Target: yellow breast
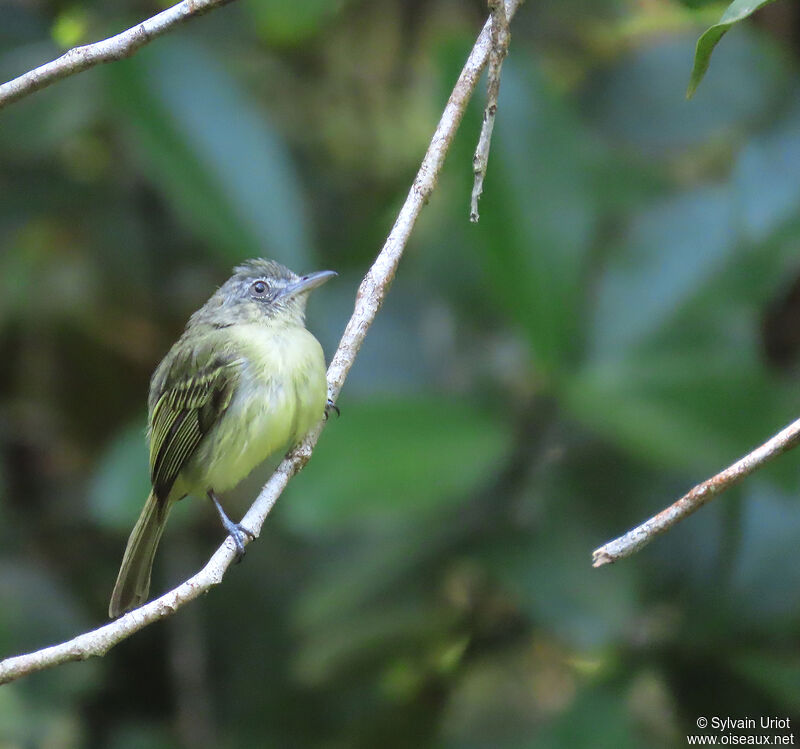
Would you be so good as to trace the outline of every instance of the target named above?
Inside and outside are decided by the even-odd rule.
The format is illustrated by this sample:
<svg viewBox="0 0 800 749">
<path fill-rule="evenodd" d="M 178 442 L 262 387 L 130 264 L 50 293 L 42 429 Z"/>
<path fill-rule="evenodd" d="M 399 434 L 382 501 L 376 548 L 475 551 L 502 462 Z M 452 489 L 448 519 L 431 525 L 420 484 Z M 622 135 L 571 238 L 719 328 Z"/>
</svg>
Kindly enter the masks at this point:
<svg viewBox="0 0 800 749">
<path fill-rule="evenodd" d="M 240 377 L 229 408 L 203 441 L 182 475 L 185 493 L 201 494 L 210 489 L 222 492 L 236 485 L 257 466 L 278 450 L 285 450 L 295 444 L 322 418 L 326 402 L 327 388 L 324 356 L 319 342 L 303 326 L 273 326 L 260 324 L 235 326 L 231 346 L 241 360 Z"/>
</svg>

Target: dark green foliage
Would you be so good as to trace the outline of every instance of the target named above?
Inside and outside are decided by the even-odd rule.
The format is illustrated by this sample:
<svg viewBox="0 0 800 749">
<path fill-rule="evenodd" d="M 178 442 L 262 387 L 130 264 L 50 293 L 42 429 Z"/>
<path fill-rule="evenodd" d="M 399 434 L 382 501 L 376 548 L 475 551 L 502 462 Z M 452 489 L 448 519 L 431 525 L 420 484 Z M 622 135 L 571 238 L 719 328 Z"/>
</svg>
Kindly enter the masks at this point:
<svg viewBox="0 0 800 749">
<path fill-rule="evenodd" d="M 393 286 L 312 460 L 275 507 L 262 537 L 212 594 L 121 645 L 102 660 L 70 665 L 0 688 L 0 746 L 154 747 L 655 747 L 684 746 L 698 716 L 800 715 L 800 514 L 797 455 L 791 453 L 633 558 L 601 571 L 590 568 L 591 551 L 754 447 L 797 416 L 800 124 L 792 49 L 746 27 L 721 45 L 700 97 L 684 102 L 692 32 L 655 14 L 659 3 L 527 2 L 515 20 L 478 226 L 468 223 L 471 164 L 484 98 L 474 101 Z M 192 313 L 240 260 L 263 253 L 302 271 L 333 267 L 341 276 L 312 297 L 308 321 L 331 356 L 349 314 L 358 281 L 387 234 L 484 13 L 481 4 L 437 2 L 254 2 L 215 12 L 150 45 L 128 61 L 85 73 L 3 110 L 0 127 L 0 656 L 36 649 L 102 623 L 124 544 L 148 491 L 144 420 L 149 376 Z M 11 4 L 0 10 L 0 71 L 8 78 L 56 53 L 48 36 L 66 13 L 84 24 L 82 42 L 121 29 L 153 7 L 83 2 L 74 6 Z M 198 568 L 222 539 L 213 510 L 203 498 L 178 504 L 156 561 L 153 593 L 164 591 Z M 239 489 L 236 519 L 260 486 L 256 476 Z M 696 13 L 674 4 L 675 20 Z"/>
</svg>

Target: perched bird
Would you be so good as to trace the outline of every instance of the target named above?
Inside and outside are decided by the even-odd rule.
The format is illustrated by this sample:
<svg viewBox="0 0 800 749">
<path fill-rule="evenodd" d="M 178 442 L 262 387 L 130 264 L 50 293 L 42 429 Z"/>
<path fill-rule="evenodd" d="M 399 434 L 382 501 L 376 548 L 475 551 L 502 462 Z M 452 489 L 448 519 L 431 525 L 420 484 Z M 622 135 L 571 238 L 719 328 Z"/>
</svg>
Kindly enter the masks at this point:
<svg viewBox="0 0 800 749">
<path fill-rule="evenodd" d="M 115 618 L 147 600 L 154 556 L 172 505 L 187 495 L 207 494 L 215 505 L 224 526 L 233 539 L 240 557 L 244 552 L 244 537 L 253 533 L 228 519 L 215 494 L 232 488 L 272 454 L 298 443 L 326 411 L 327 393 L 325 360 L 319 341 L 305 328 L 305 312 L 309 292 L 336 275 L 334 271 L 322 271 L 300 277 L 277 262 L 257 258 L 240 265 L 204 306 L 191 316 L 183 333 L 154 372 L 150 384 L 148 426 L 152 491 L 130 536 L 110 602 L 109 617 Z"/>
</svg>

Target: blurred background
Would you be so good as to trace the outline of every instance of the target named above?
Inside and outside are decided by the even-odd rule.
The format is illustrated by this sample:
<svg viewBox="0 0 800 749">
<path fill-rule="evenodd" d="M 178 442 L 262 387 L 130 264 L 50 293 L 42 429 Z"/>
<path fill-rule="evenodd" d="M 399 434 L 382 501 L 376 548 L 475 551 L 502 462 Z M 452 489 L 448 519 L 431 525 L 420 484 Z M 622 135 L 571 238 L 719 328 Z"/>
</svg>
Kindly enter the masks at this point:
<svg viewBox="0 0 800 749">
<path fill-rule="evenodd" d="M 627 561 L 596 571 L 590 551 L 669 503 L 797 418 L 800 339 L 800 8 L 778 1 L 723 39 L 694 100 L 684 99 L 696 39 L 725 4 L 660 0 L 529 0 L 514 20 L 479 225 L 468 223 L 471 163 L 484 101 L 483 86 L 462 125 L 437 190 L 420 220 L 389 296 L 363 348 L 311 463 L 280 499 L 259 540 L 217 590 L 96 659 L 25 678 L 0 690 L 0 747 L 461 747 L 683 747 L 699 716 L 800 716 L 800 517 L 798 453 L 788 454 Z M 395 219 L 453 83 L 486 16 L 485 3 L 471 0 L 242 0 L 161 38 L 128 60 L 78 75 L 5 109 L 0 125 L 0 656 L 33 650 L 102 624 L 124 545 L 149 489 L 144 429 L 149 375 L 199 305 L 242 259 L 276 257 L 298 272 L 334 268 L 341 276 L 311 297 L 309 323 L 331 357 L 351 310 L 355 289 Z M 5 0 L 0 6 L 0 76 L 5 81 L 71 47 L 118 32 L 162 7 L 134 0 Z M 189 499 L 175 509 L 157 558 L 152 593 L 164 592 L 200 567 L 224 537 L 208 502 Z M 256 476 L 227 501 L 237 518 L 260 487 Z"/>
</svg>

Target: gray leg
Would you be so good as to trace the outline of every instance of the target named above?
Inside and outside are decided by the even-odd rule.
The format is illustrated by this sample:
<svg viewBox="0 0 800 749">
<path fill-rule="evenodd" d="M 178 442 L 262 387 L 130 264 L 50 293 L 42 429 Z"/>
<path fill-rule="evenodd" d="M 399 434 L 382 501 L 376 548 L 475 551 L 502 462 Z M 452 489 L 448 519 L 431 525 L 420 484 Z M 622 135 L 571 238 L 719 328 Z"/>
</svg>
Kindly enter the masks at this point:
<svg viewBox="0 0 800 749">
<path fill-rule="evenodd" d="M 217 511 L 223 526 L 227 532 L 233 539 L 236 546 L 236 562 L 239 563 L 245 554 L 245 537 L 252 541 L 255 537 L 255 534 L 244 526 L 230 520 L 224 511 L 214 491 L 209 489 L 208 494 Z"/>
</svg>

